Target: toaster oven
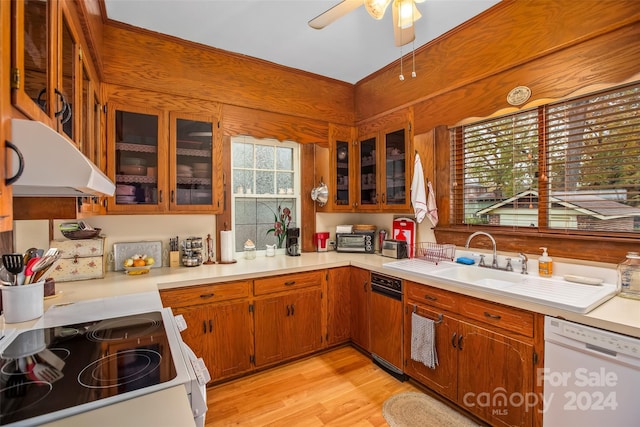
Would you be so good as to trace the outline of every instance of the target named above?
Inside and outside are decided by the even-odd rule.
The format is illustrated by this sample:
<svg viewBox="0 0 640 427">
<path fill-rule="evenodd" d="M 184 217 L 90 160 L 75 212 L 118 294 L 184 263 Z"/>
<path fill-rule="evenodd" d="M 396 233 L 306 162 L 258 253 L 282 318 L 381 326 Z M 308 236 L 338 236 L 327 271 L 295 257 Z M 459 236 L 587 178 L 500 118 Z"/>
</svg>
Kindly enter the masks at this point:
<svg viewBox="0 0 640 427">
<path fill-rule="evenodd" d="M 359 232 L 355 233 L 336 233 L 336 252 L 374 253 L 374 232 Z"/>
</svg>

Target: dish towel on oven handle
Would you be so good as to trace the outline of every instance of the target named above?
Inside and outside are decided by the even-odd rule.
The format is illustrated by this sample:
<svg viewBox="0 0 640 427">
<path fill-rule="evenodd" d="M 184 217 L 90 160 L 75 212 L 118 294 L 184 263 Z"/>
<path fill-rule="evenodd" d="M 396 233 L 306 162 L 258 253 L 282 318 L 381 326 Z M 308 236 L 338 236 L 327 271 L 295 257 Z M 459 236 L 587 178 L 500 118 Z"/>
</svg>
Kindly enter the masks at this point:
<svg viewBox="0 0 640 427">
<path fill-rule="evenodd" d="M 426 215 L 427 213 L 427 199 L 424 175 L 421 160 L 419 155 L 416 151 L 414 165 L 414 173 L 411 188 L 411 202 L 413 206 L 415 216 L 417 223 L 421 223 Z"/>
<path fill-rule="evenodd" d="M 433 225 L 435 227 L 439 221 L 438 210 L 436 202 L 435 192 L 430 181 L 427 185 L 428 187 L 427 214 Z"/>
<path fill-rule="evenodd" d="M 435 322 L 414 312 L 412 315 L 411 352 L 411 359 L 422 363 L 429 368 L 434 369 L 438 364 L 438 360 L 435 345 Z"/>
</svg>

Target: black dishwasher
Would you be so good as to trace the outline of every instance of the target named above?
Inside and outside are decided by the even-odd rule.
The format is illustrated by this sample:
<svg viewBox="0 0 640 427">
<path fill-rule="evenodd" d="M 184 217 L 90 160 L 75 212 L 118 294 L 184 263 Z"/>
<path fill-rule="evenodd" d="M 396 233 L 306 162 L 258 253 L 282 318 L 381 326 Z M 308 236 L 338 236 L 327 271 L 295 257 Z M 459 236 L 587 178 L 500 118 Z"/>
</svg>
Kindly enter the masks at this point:
<svg viewBox="0 0 640 427">
<path fill-rule="evenodd" d="M 403 291 L 403 284 L 401 279 L 372 272 L 371 277 L 370 326 L 371 338 L 371 352 L 373 361 L 402 382 L 406 379 L 402 368 L 403 364 L 403 317 L 402 313 L 403 305 L 402 299 Z"/>
</svg>

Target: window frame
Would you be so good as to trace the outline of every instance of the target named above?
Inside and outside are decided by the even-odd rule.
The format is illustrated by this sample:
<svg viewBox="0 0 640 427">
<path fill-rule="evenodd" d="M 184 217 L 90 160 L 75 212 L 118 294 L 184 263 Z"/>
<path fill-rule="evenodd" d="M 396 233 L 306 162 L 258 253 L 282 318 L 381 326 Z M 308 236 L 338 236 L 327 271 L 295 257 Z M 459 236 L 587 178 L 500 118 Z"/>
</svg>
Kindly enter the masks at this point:
<svg viewBox="0 0 640 427">
<path fill-rule="evenodd" d="M 627 89 L 636 89 L 640 87 L 640 82 L 630 83 L 558 101 L 548 103 L 506 114 L 459 125 L 449 128 L 450 146 L 450 176 L 451 180 L 450 197 L 450 227 L 468 230 L 484 229 L 493 233 L 504 233 L 511 234 L 515 231 L 524 234 L 528 234 L 569 237 L 575 237 L 579 239 L 592 237 L 601 238 L 619 238 L 640 241 L 640 232 L 627 232 L 608 230 L 584 230 L 569 228 L 550 228 L 549 223 L 549 207 L 550 197 L 548 177 L 548 143 L 547 115 L 549 108 L 564 104 L 571 104 L 582 99 L 595 98 L 604 94 Z M 501 119 L 508 116 L 522 114 L 535 109 L 538 115 L 538 206 L 537 210 L 538 226 L 530 227 L 504 225 L 472 224 L 465 223 L 464 174 L 464 161 L 464 146 L 463 129 L 477 123 Z"/>
<path fill-rule="evenodd" d="M 291 226 L 298 226 L 301 222 L 302 201 L 301 192 L 301 153 L 300 144 L 294 141 L 280 141 L 275 139 L 265 138 L 258 138 L 246 135 L 239 135 L 231 137 L 230 147 L 231 153 L 230 177 L 231 187 L 231 230 L 233 230 L 234 253 L 236 257 L 242 255 L 243 251 L 237 249 L 243 246 L 238 243 L 236 220 L 236 200 L 257 200 L 257 204 L 261 200 L 291 200 L 295 207 L 295 216 L 291 221 Z M 240 143 L 273 147 L 283 147 L 292 149 L 293 177 L 293 194 L 280 194 L 277 192 L 274 194 L 257 194 L 252 190 L 251 194 L 245 193 L 241 194 L 236 191 L 237 185 L 234 179 L 234 171 L 233 158 L 233 144 Z M 262 247 L 256 246 L 256 251 L 259 256 L 266 252 L 266 248 Z M 266 170 L 255 168 L 255 156 L 254 159 L 254 167 L 250 169 L 254 171 Z M 276 173 L 277 168 L 272 170 Z"/>
</svg>

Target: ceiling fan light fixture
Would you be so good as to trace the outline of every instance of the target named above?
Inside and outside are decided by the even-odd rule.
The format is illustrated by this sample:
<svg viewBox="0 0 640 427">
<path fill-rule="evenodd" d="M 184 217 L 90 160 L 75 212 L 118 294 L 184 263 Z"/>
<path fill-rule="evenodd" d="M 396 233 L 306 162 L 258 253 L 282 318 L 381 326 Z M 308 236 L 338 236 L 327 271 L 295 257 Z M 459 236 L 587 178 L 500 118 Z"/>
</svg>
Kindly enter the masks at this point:
<svg viewBox="0 0 640 427">
<path fill-rule="evenodd" d="M 374 19 L 379 20 L 383 18 L 386 9 L 391 2 L 391 0 L 364 0 L 364 5 L 367 11 Z"/>
<path fill-rule="evenodd" d="M 396 5 L 398 8 L 398 18 L 397 25 L 401 28 L 405 29 L 411 27 L 414 23 L 416 21 L 421 18 L 421 14 L 417 8 L 414 0 L 396 0 Z"/>
</svg>

